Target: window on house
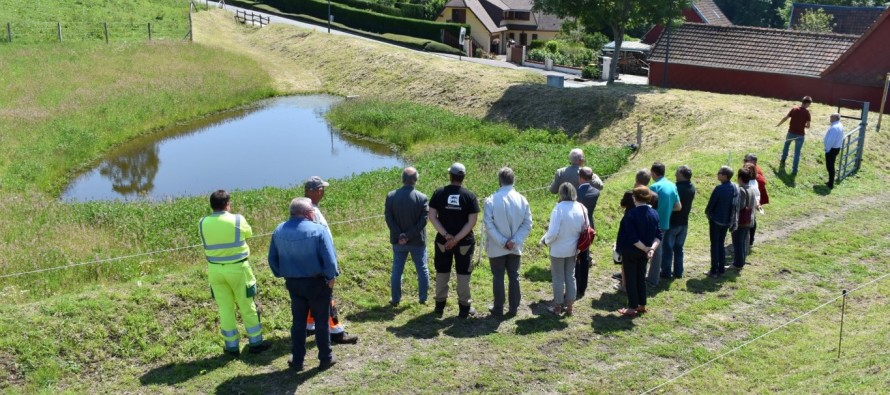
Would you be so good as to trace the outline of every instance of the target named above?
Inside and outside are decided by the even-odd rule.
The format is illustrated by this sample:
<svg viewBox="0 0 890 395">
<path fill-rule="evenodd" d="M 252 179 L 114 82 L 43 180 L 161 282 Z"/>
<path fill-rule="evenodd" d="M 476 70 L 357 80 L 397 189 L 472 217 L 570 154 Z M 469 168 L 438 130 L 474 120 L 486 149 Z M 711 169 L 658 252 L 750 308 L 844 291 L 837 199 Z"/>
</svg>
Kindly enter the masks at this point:
<svg viewBox="0 0 890 395">
<path fill-rule="evenodd" d="M 514 13 L 514 17 L 513 19 L 519 20 L 523 20 L 527 21 L 530 20 L 530 12 L 516 12 Z"/>
<path fill-rule="evenodd" d="M 532 38 L 533 42 L 534 40 L 538 40 L 538 35 L 536 34 L 532 34 Z"/>
<path fill-rule="evenodd" d="M 514 40 L 515 39 L 515 35 L 514 33 L 510 33 L 509 32 L 508 37 L 510 40 Z"/>
<path fill-rule="evenodd" d="M 451 18 L 452 22 L 457 23 L 466 23 L 466 10 L 464 9 L 452 9 L 452 16 Z"/>
<path fill-rule="evenodd" d="M 520 46 L 524 46 L 528 44 L 527 38 L 528 38 L 526 33 L 522 32 L 524 33 L 520 33 L 519 37 L 521 38 L 519 40 Z"/>
</svg>

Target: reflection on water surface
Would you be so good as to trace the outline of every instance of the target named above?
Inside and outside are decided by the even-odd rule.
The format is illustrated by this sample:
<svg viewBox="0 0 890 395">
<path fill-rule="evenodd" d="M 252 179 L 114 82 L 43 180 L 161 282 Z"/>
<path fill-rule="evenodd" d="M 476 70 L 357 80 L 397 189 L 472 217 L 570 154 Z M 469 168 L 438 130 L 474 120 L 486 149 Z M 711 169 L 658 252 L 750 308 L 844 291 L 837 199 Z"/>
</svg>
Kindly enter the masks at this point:
<svg viewBox="0 0 890 395">
<path fill-rule="evenodd" d="M 260 188 L 266 186 L 286 187 L 299 184 L 311 175 L 318 175 L 324 178 L 337 178 L 381 168 L 401 166 L 403 162 L 386 146 L 349 138 L 332 129 L 323 117 L 324 112 L 342 99 L 321 95 L 276 98 L 264 101 L 252 108 L 228 112 L 170 129 L 150 137 L 136 140 L 112 152 L 92 169 L 75 178 L 62 196 L 65 201 L 77 201 L 149 198 L 154 199 L 181 196 L 204 195 L 221 188 L 227 190 Z"/>
</svg>

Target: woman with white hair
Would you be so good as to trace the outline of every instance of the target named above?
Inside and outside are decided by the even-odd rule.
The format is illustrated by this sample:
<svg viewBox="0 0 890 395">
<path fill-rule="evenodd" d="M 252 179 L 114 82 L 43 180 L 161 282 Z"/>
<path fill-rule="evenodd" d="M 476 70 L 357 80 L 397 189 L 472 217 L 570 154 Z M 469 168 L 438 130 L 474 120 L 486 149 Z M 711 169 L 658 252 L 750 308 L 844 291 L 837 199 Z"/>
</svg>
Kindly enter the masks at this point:
<svg viewBox="0 0 890 395">
<path fill-rule="evenodd" d="M 586 214 L 582 205 L 576 202 L 577 196 L 576 188 L 571 184 L 567 182 L 560 185 L 558 191 L 559 201 L 552 211 L 548 230 L 542 238 L 541 243 L 550 246 L 552 285 L 554 302 L 547 310 L 559 316 L 564 312 L 571 315 L 577 291 L 574 274 L 578 240 L 584 227 Z"/>
</svg>

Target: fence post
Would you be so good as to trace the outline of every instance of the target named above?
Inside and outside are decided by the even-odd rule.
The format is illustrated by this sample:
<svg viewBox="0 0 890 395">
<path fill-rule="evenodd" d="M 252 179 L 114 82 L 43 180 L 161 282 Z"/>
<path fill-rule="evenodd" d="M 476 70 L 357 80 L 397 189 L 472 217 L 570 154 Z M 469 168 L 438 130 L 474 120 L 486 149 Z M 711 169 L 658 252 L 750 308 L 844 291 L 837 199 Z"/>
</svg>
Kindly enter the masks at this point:
<svg viewBox="0 0 890 395">
<path fill-rule="evenodd" d="M 846 300 L 848 291 L 845 288 L 842 292 L 842 300 L 841 321 L 839 337 L 838 354 L 838 360 L 841 356 L 841 350 L 843 335 L 843 329 L 845 312 Z"/>
<path fill-rule="evenodd" d="M 107 22 L 103 22 L 105 39 L 107 45 L 109 42 L 109 38 L 108 31 Z"/>
<path fill-rule="evenodd" d="M 61 22 L 59 21 L 57 22 L 58 34 L 58 39 L 61 44 L 62 41 L 62 31 Z"/>
<path fill-rule="evenodd" d="M 189 26 L 189 33 L 188 31 L 189 42 L 193 42 L 193 33 L 192 14 L 191 9 L 190 7 L 189 16 L 189 20 L 188 18 Z"/>
<path fill-rule="evenodd" d="M 641 149 L 640 148 L 642 144 L 642 126 L 640 122 L 637 122 L 637 131 L 636 135 L 637 145 L 637 149 Z"/>
<path fill-rule="evenodd" d="M 868 125 L 868 116 L 870 104 L 869 102 L 863 102 L 860 128 L 859 133 L 859 138 L 856 155 L 856 160 L 854 169 L 858 172 L 860 168 L 863 156 L 867 125 Z"/>
<path fill-rule="evenodd" d="M 12 41 L 11 27 L 11 23 L 8 22 L 7 25 L 7 30 L 8 42 L 11 43 Z"/>
<path fill-rule="evenodd" d="M 149 21 L 147 24 L 148 37 L 148 41 L 152 41 L 152 31 L 151 24 Z"/>
</svg>

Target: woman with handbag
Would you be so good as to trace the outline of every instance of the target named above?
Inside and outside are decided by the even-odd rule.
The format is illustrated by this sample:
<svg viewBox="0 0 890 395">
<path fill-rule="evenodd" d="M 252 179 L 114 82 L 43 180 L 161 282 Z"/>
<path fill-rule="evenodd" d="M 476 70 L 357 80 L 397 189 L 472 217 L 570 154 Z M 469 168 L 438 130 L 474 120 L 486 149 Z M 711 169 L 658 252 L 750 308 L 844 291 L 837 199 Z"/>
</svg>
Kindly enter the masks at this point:
<svg viewBox="0 0 890 395">
<path fill-rule="evenodd" d="M 651 259 L 662 240 L 663 234 L 659 226 L 659 215 L 649 204 L 652 193 L 647 186 L 636 186 L 632 192 L 634 207 L 627 212 L 621 221 L 618 233 L 617 249 L 621 253 L 623 269 L 626 277 L 626 290 L 628 297 L 628 307 L 620 309 L 619 313 L 625 316 L 632 317 L 646 312 L 646 285 L 645 281 L 647 260 Z"/>
<path fill-rule="evenodd" d="M 564 312 L 571 315 L 577 291 L 574 273 L 576 256 L 578 252 L 578 242 L 587 222 L 585 211 L 582 205 L 576 202 L 577 196 L 576 188 L 570 183 L 566 182 L 560 185 L 558 189 L 559 201 L 552 211 L 548 230 L 542 238 L 541 243 L 550 247 L 552 285 L 554 300 L 548 311 L 560 316 Z"/>
<path fill-rule="evenodd" d="M 753 175 L 749 167 L 743 167 L 737 171 L 737 179 L 739 187 L 739 216 L 737 229 L 733 231 L 731 235 L 733 247 L 734 259 L 732 269 L 740 269 L 744 267 L 749 246 L 749 232 L 755 221 L 755 211 L 758 205 L 757 198 L 754 191 L 757 191 L 756 187 L 752 187 L 750 183 L 753 179 Z"/>
</svg>

